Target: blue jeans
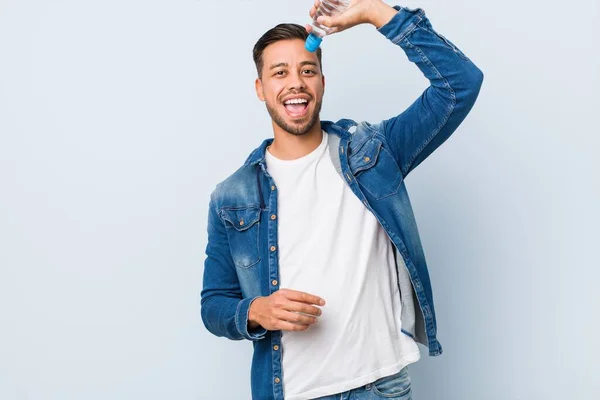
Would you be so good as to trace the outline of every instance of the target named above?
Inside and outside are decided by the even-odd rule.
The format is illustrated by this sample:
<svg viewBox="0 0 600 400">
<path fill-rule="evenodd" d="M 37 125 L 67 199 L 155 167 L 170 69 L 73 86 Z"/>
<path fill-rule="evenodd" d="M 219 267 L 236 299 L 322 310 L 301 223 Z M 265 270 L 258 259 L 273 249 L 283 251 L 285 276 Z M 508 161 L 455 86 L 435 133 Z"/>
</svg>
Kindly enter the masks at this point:
<svg viewBox="0 0 600 400">
<path fill-rule="evenodd" d="M 379 400 L 384 399 L 407 400 L 412 400 L 411 381 L 408 371 L 408 367 L 405 367 L 397 373 L 386 377 L 381 378 L 373 382 L 357 388 L 344 392 L 317 398 L 316 400 Z"/>
</svg>

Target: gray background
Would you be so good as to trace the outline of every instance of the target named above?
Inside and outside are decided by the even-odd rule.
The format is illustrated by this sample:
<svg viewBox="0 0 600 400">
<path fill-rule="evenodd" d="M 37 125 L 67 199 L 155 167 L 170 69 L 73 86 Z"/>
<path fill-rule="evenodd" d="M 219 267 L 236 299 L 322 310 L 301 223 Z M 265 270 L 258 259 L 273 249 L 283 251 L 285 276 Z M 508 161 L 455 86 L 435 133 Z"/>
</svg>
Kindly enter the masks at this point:
<svg viewBox="0 0 600 400">
<path fill-rule="evenodd" d="M 0 399 L 248 399 L 251 344 L 213 337 L 201 324 L 199 309 L 209 195 L 215 184 L 234 171 L 264 138 L 272 136 L 269 116 L 254 92 L 255 71 L 250 52 L 259 35 L 281 21 L 306 23 L 311 0 L 232 1 L 150 0 L 58 1 L 0 1 Z M 598 0 L 493 2 L 467 1 L 413 1 L 398 4 L 425 9 L 435 29 L 457 44 L 486 74 L 478 103 L 454 136 L 412 174 L 407 181 L 431 270 L 444 355 L 434 358 L 426 357 L 410 368 L 415 400 L 452 399 L 596 399 L 599 388 L 598 257 L 600 186 L 598 180 L 599 110 Z M 333 120 L 343 117 L 376 122 L 401 112 L 428 86 L 425 79 L 403 52 L 366 24 L 327 38 L 323 44 L 326 87 L 322 118 Z"/>
</svg>

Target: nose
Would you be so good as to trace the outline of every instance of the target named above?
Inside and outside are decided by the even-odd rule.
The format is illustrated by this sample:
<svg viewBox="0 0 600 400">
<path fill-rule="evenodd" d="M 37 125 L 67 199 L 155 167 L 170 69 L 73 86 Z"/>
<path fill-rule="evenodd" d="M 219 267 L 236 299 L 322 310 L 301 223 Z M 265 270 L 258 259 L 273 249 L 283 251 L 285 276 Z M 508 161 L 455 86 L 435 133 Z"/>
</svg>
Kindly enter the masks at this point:
<svg viewBox="0 0 600 400">
<path fill-rule="evenodd" d="M 293 73 L 291 74 L 290 75 L 290 80 L 288 84 L 288 90 L 304 90 L 306 87 L 302 75 L 299 73 Z"/>
</svg>

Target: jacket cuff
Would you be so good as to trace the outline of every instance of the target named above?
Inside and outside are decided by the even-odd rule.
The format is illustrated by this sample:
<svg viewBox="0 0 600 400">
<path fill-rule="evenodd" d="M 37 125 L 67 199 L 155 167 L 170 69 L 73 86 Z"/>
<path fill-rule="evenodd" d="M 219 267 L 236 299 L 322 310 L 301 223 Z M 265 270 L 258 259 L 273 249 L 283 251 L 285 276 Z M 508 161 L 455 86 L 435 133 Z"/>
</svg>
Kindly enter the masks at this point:
<svg viewBox="0 0 600 400">
<path fill-rule="evenodd" d="M 425 18 L 425 12 L 422 8 L 411 9 L 397 5 L 392 7 L 398 11 L 390 21 L 377 29 L 377 31 L 383 34 L 387 38 L 393 42 L 398 43 L 414 30 L 419 22 Z"/>
<path fill-rule="evenodd" d="M 235 321 L 236 327 L 240 334 L 246 339 L 254 341 L 259 340 L 265 337 L 267 330 L 262 327 L 248 331 L 248 326 L 250 303 L 260 296 L 255 296 L 257 297 L 242 299 L 238 304 L 235 317 Z"/>
</svg>

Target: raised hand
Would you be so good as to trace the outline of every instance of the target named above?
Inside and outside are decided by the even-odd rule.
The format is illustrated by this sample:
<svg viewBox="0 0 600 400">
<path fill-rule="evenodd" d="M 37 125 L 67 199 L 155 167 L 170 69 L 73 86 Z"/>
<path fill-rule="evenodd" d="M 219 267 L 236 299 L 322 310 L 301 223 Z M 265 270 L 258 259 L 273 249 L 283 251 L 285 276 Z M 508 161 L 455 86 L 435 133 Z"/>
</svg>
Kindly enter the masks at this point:
<svg viewBox="0 0 600 400">
<path fill-rule="evenodd" d="M 331 29 L 330 34 L 343 31 L 357 25 L 364 23 L 369 23 L 378 28 L 390 20 L 397 11 L 396 10 L 380 0 L 351 0 L 349 6 L 343 13 L 333 17 L 325 16 L 319 16 L 317 22 L 322 25 Z M 309 11 L 311 19 L 315 16 L 321 2 L 320 0 L 315 0 L 314 4 Z M 312 32 L 312 26 L 307 23 L 306 28 L 307 32 Z M 330 0 L 334 3 L 341 2 L 338 0 Z"/>
</svg>

